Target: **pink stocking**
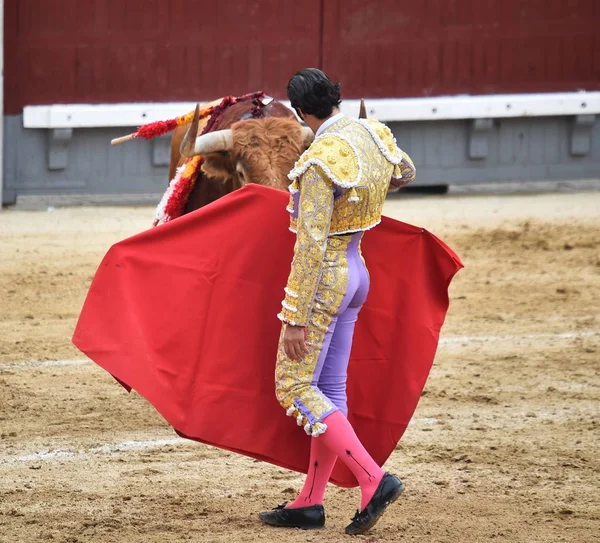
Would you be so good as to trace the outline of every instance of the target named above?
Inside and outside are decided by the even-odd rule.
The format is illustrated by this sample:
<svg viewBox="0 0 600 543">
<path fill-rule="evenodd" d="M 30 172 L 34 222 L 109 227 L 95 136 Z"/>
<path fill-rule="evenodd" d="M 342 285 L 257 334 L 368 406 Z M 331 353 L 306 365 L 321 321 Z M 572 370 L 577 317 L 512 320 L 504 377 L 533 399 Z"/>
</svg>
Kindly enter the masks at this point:
<svg viewBox="0 0 600 543">
<path fill-rule="evenodd" d="M 326 446 L 320 437 L 316 438 L 311 438 L 311 443 L 309 468 L 303 488 L 296 500 L 287 506 L 287 508 L 293 508 L 306 507 L 323 503 L 324 496 L 327 484 L 336 461 L 337 455 Z"/>
<path fill-rule="evenodd" d="M 375 462 L 360 442 L 347 418 L 339 410 L 326 417 L 323 422 L 328 426 L 326 432 L 314 439 L 320 441 L 345 463 L 355 476 L 361 488 L 361 511 L 366 506 L 374 494 L 385 473 Z"/>
</svg>

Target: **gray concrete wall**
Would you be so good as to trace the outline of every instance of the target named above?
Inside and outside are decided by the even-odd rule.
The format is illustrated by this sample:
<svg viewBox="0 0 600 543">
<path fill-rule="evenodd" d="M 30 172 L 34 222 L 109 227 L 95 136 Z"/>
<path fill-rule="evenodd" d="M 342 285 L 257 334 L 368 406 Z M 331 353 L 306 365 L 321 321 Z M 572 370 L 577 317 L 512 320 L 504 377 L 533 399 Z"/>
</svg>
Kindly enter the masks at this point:
<svg viewBox="0 0 600 543">
<path fill-rule="evenodd" d="M 159 138 L 152 142 L 137 140 L 113 147 L 109 144 L 111 139 L 136 130 L 132 128 L 73 129 L 69 139 L 68 130 L 24 129 L 21 115 L 5 117 L 4 173 L 5 177 L 4 203 L 14 203 L 18 195 L 31 195 L 132 194 L 162 194 L 168 182 L 169 139 Z"/>
<path fill-rule="evenodd" d="M 390 125 L 401 147 L 410 154 L 416 164 L 418 184 L 446 184 L 451 185 L 477 183 L 523 181 L 549 181 L 595 179 L 600 178 L 600 119 L 589 118 L 581 119 L 576 123 L 575 117 L 538 117 L 532 118 L 396 123 Z"/>
<path fill-rule="evenodd" d="M 526 181 L 570 181 L 600 179 L 600 119 L 590 116 L 574 117 L 545 117 L 485 120 L 436 121 L 389 123 L 399 144 L 413 158 L 418 170 L 417 185 L 456 185 Z M 155 194 L 157 202 L 167 185 L 169 154 L 169 137 L 149 141 L 137 140 L 114 147 L 109 146 L 111 139 L 134 131 L 136 127 L 62 130 L 24 129 L 21 115 L 5 117 L 4 164 L 4 203 L 13 204 L 19 196 L 38 195 L 61 196 L 110 196 L 127 195 L 128 201 L 149 202 Z"/>
</svg>

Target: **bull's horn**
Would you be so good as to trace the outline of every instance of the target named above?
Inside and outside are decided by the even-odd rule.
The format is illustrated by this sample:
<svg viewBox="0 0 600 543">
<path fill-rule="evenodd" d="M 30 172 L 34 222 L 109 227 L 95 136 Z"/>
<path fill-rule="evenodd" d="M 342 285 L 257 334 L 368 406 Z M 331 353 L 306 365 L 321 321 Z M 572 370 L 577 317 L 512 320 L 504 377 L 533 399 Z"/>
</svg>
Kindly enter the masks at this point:
<svg viewBox="0 0 600 543">
<path fill-rule="evenodd" d="M 364 99 L 361 99 L 360 105 L 359 118 L 360 119 L 367 119 L 367 115 L 365 103 Z"/>
<path fill-rule="evenodd" d="M 305 147 L 309 147 L 310 145 L 313 141 L 315 136 L 314 135 L 313 131 L 308 127 L 302 127 L 302 135 L 303 143 Z"/>
<path fill-rule="evenodd" d="M 230 129 L 220 130 L 197 136 L 199 119 L 199 106 L 197 106 L 195 112 L 194 117 L 182 142 L 180 148 L 180 152 L 182 156 L 189 157 L 223 151 L 228 151 L 232 149 L 233 145 L 232 133 Z"/>
<path fill-rule="evenodd" d="M 203 155 L 212 153 L 232 150 L 233 144 L 232 129 L 223 129 L 201 135 L 196 138 L 193 151 L 193 155 Z"/>
<path fill-rule="evenodd" d="M 199 104 L 197 104 L 195 110 L 193 119 L 180 145 L 180 154 L 185 157 L 190 157 L 195 155 L 194 150 L 194 145 L 197 134 L 199 122 Z"/>
</svg>

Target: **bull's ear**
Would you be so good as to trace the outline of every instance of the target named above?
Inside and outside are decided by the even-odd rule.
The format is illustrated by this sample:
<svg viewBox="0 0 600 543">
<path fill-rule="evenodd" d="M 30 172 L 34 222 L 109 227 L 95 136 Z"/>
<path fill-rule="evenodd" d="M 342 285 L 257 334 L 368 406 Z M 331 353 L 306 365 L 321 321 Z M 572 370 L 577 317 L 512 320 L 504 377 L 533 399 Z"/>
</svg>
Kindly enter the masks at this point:
<svg viewBox="0 0 600 543">
<path fill-rule="evenodd" d="M 197 103 L 192 122 L 189 127 L 181 143 L 180 148 L 180 154 L 185 157 L 191 157 L 195 155 L 195 146 L 199 123 L 199 105 Z"/>
</svg>

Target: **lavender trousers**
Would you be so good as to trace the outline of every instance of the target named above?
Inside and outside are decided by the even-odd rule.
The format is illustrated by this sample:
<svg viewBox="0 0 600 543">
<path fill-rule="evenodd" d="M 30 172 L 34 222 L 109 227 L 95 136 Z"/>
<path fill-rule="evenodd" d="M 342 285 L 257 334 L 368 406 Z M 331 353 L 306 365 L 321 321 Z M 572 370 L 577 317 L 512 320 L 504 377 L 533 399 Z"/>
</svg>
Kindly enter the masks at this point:
<svg viewBox="0 0 600 543">
<path fill-rule="evenodd" d="M 326 431 L 327 427 L 323 422 L 326 417 L 339 409 L 346 416 L 348 412 L 346 391 L 347 371 L 355 324 L 360 310 L 366 299 L 369 288 L 369 276 L 360 251 L 360 243 L 363 231 L 347 235 L 335 235 L 327 238 L 320 275 L 306 332 L 306 344 L 309 352 L 300 360 L 293 360 L 287 357 L 284 346 L 284 326 L 281 331 L 275 374 L 276 396 L 288 416 L 295 418 L 298 425 L 303 426 L 306 433 L 315 437 Z"/>
<path fill-rule="evenodd" d="M 324 338 L 311 385 L 319 390 L 338 409 L 346 416 L 348 415 L 346 390 L 347 372 L 355 325 L 359 312 L 366 300 L 369 288 L 369 276 L 364 261 L 360 252 L 360 243 L 363 232 L 352 234 L 346 250 L 347 273 L 348 275 L 346 292 L 341 303 L 332 319 Z"/>
</svg>

